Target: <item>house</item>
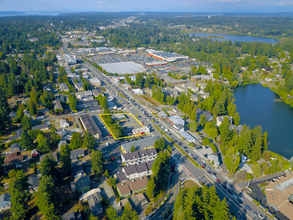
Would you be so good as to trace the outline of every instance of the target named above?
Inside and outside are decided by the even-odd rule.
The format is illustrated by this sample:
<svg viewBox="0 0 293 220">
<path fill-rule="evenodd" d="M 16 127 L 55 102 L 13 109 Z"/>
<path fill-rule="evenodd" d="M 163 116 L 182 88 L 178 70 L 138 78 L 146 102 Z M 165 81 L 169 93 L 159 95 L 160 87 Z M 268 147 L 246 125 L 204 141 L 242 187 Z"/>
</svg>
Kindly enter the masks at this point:
<svg viewBox="0 0 293 220">
<path fill-rule="evenodd" d="M 100 94 L 98 90 L 96 89 L 95 88 L 92 92 L 94 97 L 96 97 Z"/>
<path fill-rule="evenodd" d="M 78 178 L 76 177 L 84 174 L 84 172 L 82 164 L 72 164 L 71 170 L 71 174 L 73 178 Z"/>
<path fill-rule="evenodd" d="M 13 119 L 17 117 L 17 116 L 16 112 L 12 111 L 9 115 L 10 118 Z"/>
<path fill-rule="evenodd" d="M 162 111 L 161 110 L 158 114 L 158 117 L 163 119 L 167 119 L 167 117 L 168 117 L 166 113 Z"/>
<path fill-rule="evenodd" d="M 229 128 L 232 132 L 234 130 L 239 134 L 242 129 L 243 129 L 242 125 L 237 126 L 235 125 L 230 125 Z"/>
<path fill-rule="evenodd" d="M 80 148 L 82 149 L 78 149 L 71 151 L 70 156 L 72 162 L 77 161 L 80 157 L 84 157 L 85 156 L 84 153 L 84 149 Z"/>
<path fill-rule="evenodd" d="M 121 151 L 124 153 L 129 153 L 131 151 L 131 147 L 134 146 L 137 150 L 142 149 L 146 149 L 153 148 L 155 140 L 160 139 L 156 136 L 151 136 L 153 137 L 149 137 L 135 141 L 130 142 L 121 145 Z"/>
<path fill-rule="evenodd" d="M 245 163 L 240 163 L 239 168 L 240 170 L 246 172 L 250 174 L 253 174 L 252 168 L 247 164 Z"/>
<path fill-rule="evenodd" d="M 11 208 L 11 197 L 9 193 L 2 193 L 4 194 L 0 195 L 0 211 L 6 210 Z"/>
<path fill-rule="evenodd" d="M 101 203 L 102 199 L 101 192 L 100 188 L 95 188 L 83 194 L 82 193 L 82 197 L 81 195 L 79 199 L 81 201 L 88 201 L 88 198 L 92 196 L 93 194 Z"/>
<path fill-rule="evenodd" d="M 89 176 L 88 176 L 85 174 L 81 175 L 80 175 L 75 178 L 74 181 L 71 182 L 71 187 L 74 192 L 76 191 L 81 192 L 81 193 L 86 192 L 90 190 L 90 180 Z"/>
<path fill-rule="evenodd" d="M 228 119 L 230 123 L 231 126 L 232 124 L 232 117 L 230 116 L 224 115 L 226 116 L 218 116 L 217 119 L 216 123 L 218 127 L 221 125 L 225 118 L 229 118 Z"/>
<path fill-rule="evenodd" d="M 42 162 L 46 156 L 52 157 L 51 156 L 57 161 L 58 161 L 57 154 L 56 152 L 54 152 L 50 153 L 44 154 L 40 156 L 40 162 Z"/>
<path fill-rule="evenodd" d="M 213 117 L 211 113 L 207 110 L 208 111 L 203 111 L 202 114 L 204 114 L 206 116 L 207 120 L 208 121 L 212 121 L 213 119 Z"/>
<path fill-rule="evenodd" d="M 20 152 L 16 152 L 12 153 L 6 154 L 4 162 L 4 164 L 13 164 L 22 162 L 25 158 Z"/>
<path fill-rule="evenodd" d="M 114 175 L 117 181 L 119 182 L 123 182 L 127 180 L 127 178 L 125 172 L 117 171 Z"/>
<path fill-rule="evenodd" d="M 68 122 L 67 123 L 66 119 L 62 119 L 59 121 L 60 127 L 61 128 L 65 128 L 70 126 Z"/>
<path fill-rule="evenodd" d="M 61 148 L 62 147 L 60 146 L 67 145 L 67 142 L 63 140 L 60 140 L 58 144 L 58 148 L 60 152 Z"/>
<path fill-rule="evenodd" d="M 74 83 L 75 88 L 79 91 L 83 91 L 83 83 Z"/>
<path fill-rule="evenodd" d="M 176 115 L 172 116 L 171 116 L 167 118 L 167 121 L 171 122 L 174 128 L 178 130 L 184 130 L 185 121 L 183 119 Z"/>
<path fill-rule="evenodd" d="M 213 162 L 213 163 L 215 167 L 219 167 L 220 165 L 219 158 L 217 154 L 218 153 L 211 153 L 213 154 L 208 154 L 207 157 L 208 160 L 212 162 Z"/>
<path fill-rule="evenodd" d="M 31 152 L 31 157 L 35 157 L 41 154 L 36 150 L 38 149 L 33 149 Z"/>
<path fill-rule="evenodd" d="M 138 150 L 133 152 L 127 153 L 122 154 L 121 157 L 122 161 L 125 165 L 138 164 L 141 162 L 146 162 L 151 160 L 155 160 L 155 159 L 157 156 L 157 152 L 155 148 L 149 148 L 151 149 L 146 149 Z"/>
<path fill-rule="evenodd" d="M 16 135 L 12 136 L 9 137 L 9 140 L 12 140 L 10 141 L 15 140 L 21 138 L 21 136 L 23 129 L 19 129 L 15 131 Z"/>
<path fill-rule="evenodd" d="M 54 107 L 55 112 L 56 110 L 60 110 L 63 109 L 61 102 L 59 100 L 55 100 Z"/>
<path fill-rule="evenodd" d="M 124 198 L 129 196 L 133 193 L 138 193 L 143 191 L 146 190 L 149 179 L 145 176 L 131 180 L 127 181 L 128 182 L 121 183 L 117 185 L 117 189 L 121 197 Z"/>
<path fill-rule="evenodd" d="M 148 202 L 145 196 L 144 197 L 144 193 L 140 193 L 136 195 L 132 195 L 130 199 L 132 200 L 132 202 L 136 208 L 138 208 L 144 206 L 148 204 Z"/>
<path fill-rule="evenodd" d="M 140 89 L 133 89 L 132 91 L 137 95 L 143 95 L 143 91 Z"/>
<path fill-rule="evenodd" d="M 184 84 L 180 85 L 176 85 L 174 88 L 179 92 L 182 93 L 185 92 L 183 93 L 188 93 L 188 89 L 184 86 Z"/>
<path fill-rule="evenodd" d="M 73 211 L 68 213 L 62 216 L 64 217 L 61 219 L 66 220 L 82 220 L 82 217 L 80 212 L 79 211 L 75 212 Z"/>
<path fill-rule="evenodd" d="M 68 92 L 69 90 L 69 88 L 67 84 L 66 83 L 62 83 L 60 84 L 59 85 L 59 89 L 62 91 Z"/>
<path fill-rule="evenodd" d="M 40 124 L 42 125 L 38 125 L 31 127 L 31 130 L 39 130 L 44 131 L 49 130 L 49 124 Z"/>
<path fill-rule="evenodd" d="M 35 175 L 31 176 L 30 176 L 28 180 L 29 185 L 29 189 L 31 193 L 37 192 L 39 187 L 39 177 Z"/>
<path fill-rule="evenodd" d="M 20 152 L 21 150 L 20 144 L 19 143 L 15 143 L 11 145 L 10 148 L 10 153 Z"/>
<path fill-rule="evenodd" d="M 93 119 L 89 114 L 84 115 L 80 116 L 80 120 L 82 125 L 84 129 L 85 130 L 86 130 L 96 138 L 98 139 L 102 138 L 102 134 L 96 123 Z"/>
<path fill-rule="evenodd" d="M 92 214 L 95 215 L 101 214 L 103 211 L 102 204 L 101 206 L 101 201 L 99 200 L 97 195 L 96 194 L 96 193 L 92 195 L 88 198 L 88 204 L 90 208 Z"/>
</svg>

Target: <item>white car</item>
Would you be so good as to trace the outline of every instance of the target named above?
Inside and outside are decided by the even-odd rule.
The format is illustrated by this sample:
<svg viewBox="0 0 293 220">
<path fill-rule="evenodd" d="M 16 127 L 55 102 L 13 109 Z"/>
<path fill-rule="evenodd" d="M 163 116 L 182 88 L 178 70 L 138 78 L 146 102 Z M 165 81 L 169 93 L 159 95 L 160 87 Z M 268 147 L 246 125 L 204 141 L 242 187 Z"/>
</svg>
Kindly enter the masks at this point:
<svg viewBox="0 0 293 220">
<path fill-rule="evenodd" d="M 260 214 L 258 214 L 258 217 L 262 219 L 265 219 L 263 218 L 265 217 Z"/>
</svg>

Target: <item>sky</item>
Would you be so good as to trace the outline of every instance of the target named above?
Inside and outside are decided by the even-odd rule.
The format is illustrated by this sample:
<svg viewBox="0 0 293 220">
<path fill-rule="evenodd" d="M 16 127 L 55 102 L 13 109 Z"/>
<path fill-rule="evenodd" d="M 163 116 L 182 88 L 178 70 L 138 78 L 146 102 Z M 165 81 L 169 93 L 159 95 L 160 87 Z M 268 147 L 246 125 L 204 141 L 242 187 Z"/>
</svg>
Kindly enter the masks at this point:
<svg viewBox="0 0 293 220">
<path fill-rule="evenodd" d="M 0 11 L 47 11 L 70 12 L 102 11 L 111 12 L 128 12 L 132 11 L 155 12 L 224 12 L 245 13 L 268 12 L 293 12 L 293 0 L 0 0 Z"/>
</svg>

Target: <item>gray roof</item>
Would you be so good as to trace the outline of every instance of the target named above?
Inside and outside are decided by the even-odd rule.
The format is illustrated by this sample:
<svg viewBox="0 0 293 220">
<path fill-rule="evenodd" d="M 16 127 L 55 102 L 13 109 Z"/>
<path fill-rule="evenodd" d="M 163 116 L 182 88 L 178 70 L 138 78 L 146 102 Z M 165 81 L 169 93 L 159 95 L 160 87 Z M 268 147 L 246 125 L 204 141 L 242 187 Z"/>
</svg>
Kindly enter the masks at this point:
<svg viewBox="0 0 293 220">
<path fill-rule="evenodd" d="M 14 140 L 21 137 L 21 136 L 23 129 L 17 129 L 19 130 L 15 131 L 16 135 L 14 136 L 9 137 L 9 140 Z"/>
<path fill-rule="evenodd" d="M 124 172 L 119 171 L 115 173 L 116 178 L 118 182 L 122 182 L 126 180 L 127 180 L 127 178 Z"/>
<path fill-rule="evenodd" d="M 28 182 L 30 185 L 30 186 L 34 188 L 35 187 L 39 187 L 39 177 L 34 175 L 35 176 L 30 176 L 28 180 Z"/>
<path fill-rule="evenodd" d="M 63 220 L 82 220 L 82 217 L 80 212 L 79 211 L 77 212 L 73 212 L 73 211 L 68 213 L 64 215 L 63 216 Z"/>
<path fill-rule="evenodd" d="M 49 155 L 47 156 L 51 156 L 51 154 L 56 161 L 57 159 L 57 153 L 55 152 L 50 153 L 44 154 L 40 156 L 40 161 L 44 161 L 42 160 L 46 157 L 45 156 Z"/>
<path fill-rule="evenodd" d="M 93 195 L 91 195 L 88 199 L 88 203 L 90 208 L 92 212 L 96 212 L 99 213 L 99 209 L 100 211 L 102 208 L 102 206 L 99 200 Z"/>
<path fill-rule="evenodd" d="M 126 175 L 130 175 L 136 173 L 137 173 L 137 169 L 135 165 L 130 165 L 128 166 L 123 168 L 126 174 Z"/>
<path fill-rule="evenodd" d="M 100 130 L 95 122 L 92 117 L 88 114 L 80 116 L 80 119 L 82 123 L 85 128 L 90 134 L 95 135 L 98 133 L 101 138 L 102 134 Z"/>
<path fill-rule="evenodd" d="M 10 152 L 19 152 L 21 150 L 20 145 L 19 143 L 15 143 L 11 145 L 10 148 Z"/>
<path fill-rule="evenodd" d="M 79 174 L 83 174 L 84 172 L 83 168 L 81 164 L 80 164 L 73 166 L 71 169 L 71 175 L 74 177 Z"/>
<path fill-rule="evenodd" d="M 183 119 L 176 115 L 168 117 L 169 122 L 170 121 L 175 125 L 179 125 L 184 126 L 185 122 Z"/>
<path fill-rule="evenodd" d="M 202 110 L 199 108 L 196 109 L 196 114 L 202 114 L 203 110 Z"/>
<path fill-rule="evenodd" d="M 54 109 L 62 109 L 63 108 L 61 102 L 58 100 L 55 101 Z"/>
<path fill-rule="evenodd" d="M 148 167 L 147 167 L 146 163 L 140 163 L 140 164 L 136 166 L 137 172 L 140 173 L 147 171 L 148 171 Z"/>
<path fill-rule="evenodd" d="M 88 186 L 89 188 L 90 184 L 90 180 L 89 176 L 85 175 L 81 175 L 74 179 L 73 184 L 74 184 L 77 191 L 86 186 Z"/>
<path fill-rule="evenodd" d="M 41 125 L 34 126 L 30 129 L 33 130 L 41 129 L 47 128 L 50 126 L 47 124 L 43 124 Z"/>
<path fill-rule="evenodd" d="M 70 155 L 71 159 L 71 160 L 75 160 L 78 159 L 78 155 L 84 155 L 84 149 L 80 148 L 82 149 L 78 149 L 71 151 Z"/>
<path fill-rule="evenodd" d="M 10 202 L 11 197 L 9 193 L 2 193 L 4 194 L 0 195 L 0 203 L 6 202 Z"/>
<path fill-rule="evenodd" d="M 211 113 L 208 111 L 204 111 L 203 114 L 205 114 L 205 115 L 208 120 L 209 117 L 213 117 Z"/>
<path fill-rule="evenodd" d="M 139 155 L 138 151 L 133 151 L 135 152 L 125 153 L 124 152 L 123 157 L 127 160 L 133 160 L 131 159 L 139 158 L 140 157 L 140 153 Z"/>
<path fill-rule="evenodd" d="M 156 155 L 157 153 L 156 149 L 154 148 L 150 148 L 146 150 L 149 156 Z"/>
<path fill-rule="evenodd" d="M 137 149 L 143 149 L 151 146 L 155 146 L 154 145 L 155 140 L 160 139 L 156 136 L 151 136 L 153 137 L 150 137 L 142 139 L 124 144 L 121 145 L 124 149 L 126 152 L 130 152 L 131 151 L 131 147 L 132 145 Z"/>
<path fill-rule="evenodd" d="M 147 162 L 146 163 L 146 164 L 149 170 L 153 169 L 152 168 L 152 166 L 154 162 L 154 160 L 152 160 Z"/>
</svg>

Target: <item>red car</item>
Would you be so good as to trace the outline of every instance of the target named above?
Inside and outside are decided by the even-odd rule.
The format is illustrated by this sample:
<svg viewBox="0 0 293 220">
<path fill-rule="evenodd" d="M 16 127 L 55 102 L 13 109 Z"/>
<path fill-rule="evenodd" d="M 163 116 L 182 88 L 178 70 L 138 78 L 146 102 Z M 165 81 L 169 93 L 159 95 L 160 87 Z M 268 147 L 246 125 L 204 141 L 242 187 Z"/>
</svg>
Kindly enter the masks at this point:
<svg viewBox="0 0 293 220">
<path fill-rule="evenodd" d="M 107 136 L 112 137 L 111 133 L 110 135 Z"/>
<path fill-rule="evenodd" d="M 218 179 L 215 180 L 220 184 L 221 184 L 221 181 Z"/>
<path fill-rule="evenodd" d="M 200 166 L 204 169 L 205 169 L 205 166 Z"/>
</svg>

